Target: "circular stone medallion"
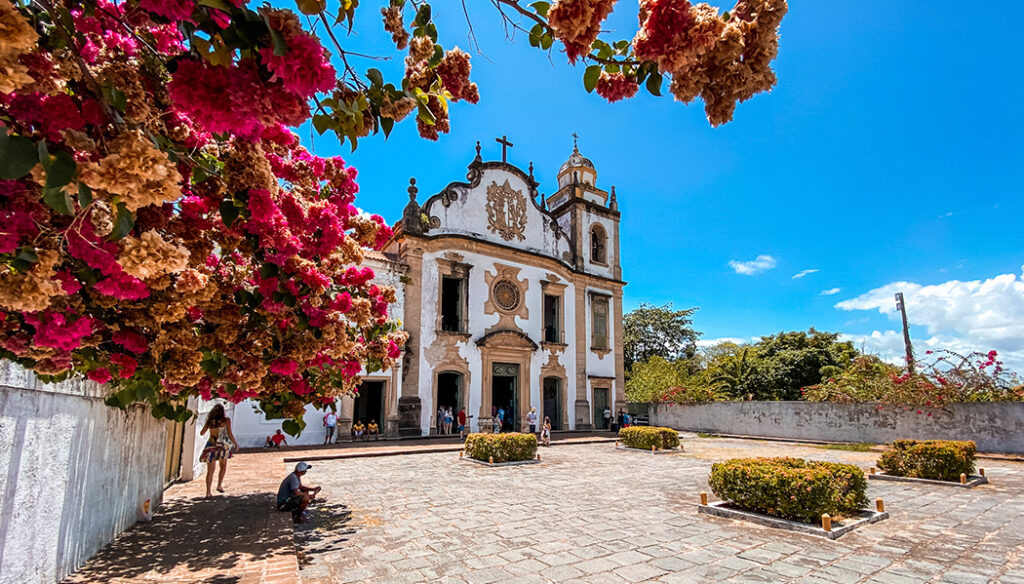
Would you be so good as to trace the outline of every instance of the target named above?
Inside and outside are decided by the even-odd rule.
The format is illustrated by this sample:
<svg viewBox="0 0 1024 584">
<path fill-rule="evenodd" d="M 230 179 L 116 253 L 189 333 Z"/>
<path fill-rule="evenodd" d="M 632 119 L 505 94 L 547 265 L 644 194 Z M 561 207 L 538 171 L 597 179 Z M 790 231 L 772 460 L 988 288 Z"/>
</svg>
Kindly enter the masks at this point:
<svg viewBox="0 0 1024 584">
<path fill-rule="evenodd" d="M 494 284 L 492 291 L 492 295 L 495 303 L 500 309 L 509 312 L 516 310 L 520 303 L 520 293 L 518 287 L 513 283 L 507 280 L 501 280 Z"/>
</svg>

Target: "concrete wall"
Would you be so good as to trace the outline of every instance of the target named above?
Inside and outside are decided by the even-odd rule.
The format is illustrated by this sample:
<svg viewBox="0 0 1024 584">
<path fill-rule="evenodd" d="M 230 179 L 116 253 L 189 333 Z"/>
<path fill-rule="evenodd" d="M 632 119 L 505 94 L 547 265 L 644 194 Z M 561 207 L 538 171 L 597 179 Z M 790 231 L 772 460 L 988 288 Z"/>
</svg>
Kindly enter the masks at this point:
<svg viewBox="0 0 1024 584">
<path fill-rule="evenodd" d="M 1024 453 L 1024 403 L 973 403 L 953 404 L 940 409 L 904 409 L 892 405 L 860 404 L 805 402 L 717 402 L 697 405 L 678 405 L 654 404 L 651 408 L 651 424 L 683 430 L 740 435 L 841 442 L 867 442 L 882 443 L 898 439 L 941 439 L 974 440 L 981 452 Z"/>
<path fill-rule="evenodd" d="M 58 384 L 42 384 L 32 375 L 10 362 L 0 362 L 0 584 L 48 584 L 58 582 L 122 531 L 137 521 L 143 500 L 150 499 L 155 507 L 162 498 L 166 424 L 151 417 L 147 408 L 133 405 L 126 413 L 103 405 L 101 387 L 91 382 L 69 381 Z"/>
</svg>

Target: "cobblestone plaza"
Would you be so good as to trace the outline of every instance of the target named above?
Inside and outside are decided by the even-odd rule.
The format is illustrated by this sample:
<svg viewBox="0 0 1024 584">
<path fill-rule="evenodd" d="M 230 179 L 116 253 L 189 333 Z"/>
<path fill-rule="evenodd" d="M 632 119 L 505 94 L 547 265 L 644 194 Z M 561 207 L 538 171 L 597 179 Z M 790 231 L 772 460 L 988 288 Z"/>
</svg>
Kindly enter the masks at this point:
<svg viewBox="0 0 1024 584">
<path fill-rule="evenodd" d="M 317 462 L 305 481 L 323 486 L 329 501 L 313 512 L 313 520 L 295 530 L 303 583 L 367 582 L 538 582 L 610 583 L 623 582 L 800 582 L 810 584 L 869 582 L 891 584 L 925 582 L 1024 582 L 1020 555 L 1024 545 L 1024 464 L 979 459 L 992 484 L 973 489 L 870 481 L 869 498 L 883 498 L 892 518 L 848 534 L 836 541 L 697 514 L 700 491 L 709 491 L 706 480 L 713 462 L 739 456 L 793 456 L 852 463 L 867 469 L 877 458 L 877 452 L 854 452 L 777 442 L 687 437 L 683 453 L 659 456 L 615 450 L 612 444 L 567 445 L 541 450 L 543 464 L 491 469 L 462 461 L 453 452 Z"/>
</svg>

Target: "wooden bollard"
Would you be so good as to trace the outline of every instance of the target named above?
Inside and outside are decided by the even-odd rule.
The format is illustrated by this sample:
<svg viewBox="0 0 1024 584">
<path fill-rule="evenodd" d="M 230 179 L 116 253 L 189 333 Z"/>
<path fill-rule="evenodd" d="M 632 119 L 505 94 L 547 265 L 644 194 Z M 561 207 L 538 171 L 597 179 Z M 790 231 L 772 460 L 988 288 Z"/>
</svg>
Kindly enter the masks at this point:
<svg viewBox="0 0 1024 584">
<path fill-rule="evenodd" d="M 967 482 L 967 476 L 965 473 L 961 473 L 960 478 L 960 483 L 962 484 L 966 484 Z"/>
<path fill-rule="evenodd" d="M 657 447 L 653 445 L 652 445 L 651 449 L 652 453 L 655 453 L 657 449 Z"/>
<path fill-rule="evenodd" d="M 985 477 L 985 469 L 983 468 L 979 468 L 979 475 L 983 477 Z"/>
<path fill-rule="evenodd" d="M 832 532 L 832 523 L 830 515 L 826 513 L 821 516 L 822 526 L 825 532 Z"/>
<path fill-rule="evenodd" d="M 537 453 L 536 456 L 536 460 L 539 461 L 541 460 L 541 456 L 540 453 Z"/>
<path fill-rule="evenodd" d="M 708 505 L 708 497 L 706 492 L 701 492 L 700 495 L 700 501 L 701 505 L 705 506 Z"/>
<path fill-rule="evenodd" d="M 490 456 L 489 458 L 489 462 L 490 464 L 494 464 L 494 461 L 493 456 Z"/>
<path fill-rule="evenodd" d="M 873 465 L 869 470 L 869 474 L 873 475 L 876 474 L 876 469 Z"/>
<path fill-rule="evenodd" d="M 876 506 L 877 512 L 882 513 L 885 511 L 884 504 L 884 502 L 882 498 L 877 498 L 876 501 Z"/>
<path fill-rule="evenodd" d="M 459 457 L 462 458 L 463 458 L 464 452 L 465 451 L 460 451 L 459 453 Z"/>
</svg>

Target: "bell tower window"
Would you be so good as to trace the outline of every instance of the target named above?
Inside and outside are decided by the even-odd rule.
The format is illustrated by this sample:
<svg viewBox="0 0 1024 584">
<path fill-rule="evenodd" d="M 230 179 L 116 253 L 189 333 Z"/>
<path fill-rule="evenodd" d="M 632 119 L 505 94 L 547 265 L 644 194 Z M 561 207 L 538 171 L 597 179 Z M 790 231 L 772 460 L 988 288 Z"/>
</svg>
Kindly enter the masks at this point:
<svg viewBox="0 0 1024 584">
<path fill-rule="evenodd" d="M 599 225 L 594 225 L 591 230 L 591 262 L 599 264 L 607 264 L 607 236 L 603 227 Z"/>
</svg>

